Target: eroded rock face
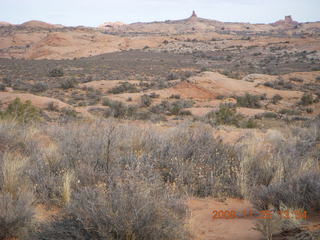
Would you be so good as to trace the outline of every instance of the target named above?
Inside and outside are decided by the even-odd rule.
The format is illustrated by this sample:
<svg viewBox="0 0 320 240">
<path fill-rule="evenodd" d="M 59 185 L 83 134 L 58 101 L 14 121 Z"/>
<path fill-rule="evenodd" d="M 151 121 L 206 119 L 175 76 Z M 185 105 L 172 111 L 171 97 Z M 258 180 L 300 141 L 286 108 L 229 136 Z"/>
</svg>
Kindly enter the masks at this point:
<svg viewBox="0 0 320 240">
<path fill-rule="evenodd" d="M 293 21 L 292 16 L 288 15 L 290 16 L 285 16 L 285 19 L 284 20 L 280 20 L 274 23 L 274 25 L 297 25 L 298 23 L 297 21 Z"/>
</svg>

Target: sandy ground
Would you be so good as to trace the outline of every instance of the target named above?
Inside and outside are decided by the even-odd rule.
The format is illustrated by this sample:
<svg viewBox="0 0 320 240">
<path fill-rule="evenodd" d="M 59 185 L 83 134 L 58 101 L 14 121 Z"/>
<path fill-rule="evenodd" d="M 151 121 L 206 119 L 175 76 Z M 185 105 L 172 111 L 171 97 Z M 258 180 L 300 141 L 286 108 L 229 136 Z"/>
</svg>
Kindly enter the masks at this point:
<svg viewBox="0 0 320 240">
<path fill-rule="evenodd" d="M 258 240 L 263 239 L 260 233 L 252 229 L 255 225 L 256 220 L 256 216 L 249 217 L 245 217 L 239 214 L 244 212 L 244 210 L 248 209 L 248 211 L 253 209 L 251 204 L 247 201 L 234 199 L 229 199 L 223 202 L 220 202 L 214 199 L 208 198 L 206 199 L 192 199 L 188 201 L 188 205 L 191 212 L 190 223 L 189 222 L 191 231 L 194 236 L 193 240 L 232 240 L 236 239 L 243 240 Z M 232 210 L 238 212 L 240 217 L 233 219 L 213 219 L 213 210 L 221 211 L 220 210 L 227 211 L 225 210 L 231 211 Z"/>
</svg>

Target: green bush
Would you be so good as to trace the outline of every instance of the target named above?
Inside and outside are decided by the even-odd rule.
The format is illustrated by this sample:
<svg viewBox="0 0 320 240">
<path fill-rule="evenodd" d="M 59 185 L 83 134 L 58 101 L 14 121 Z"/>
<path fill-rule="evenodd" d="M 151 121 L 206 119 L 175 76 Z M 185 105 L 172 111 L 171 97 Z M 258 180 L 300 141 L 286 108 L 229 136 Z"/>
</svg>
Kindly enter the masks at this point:
<svg viewBox="0 0 320 240">
<path fill-rule="evenodd" d="M 240 96 L 236 97 L 237 102 L 238 106 L 252 108 L 260 108 L 261 106 L 260 102 L 261 98 L 260 96 L 252 95 L 248 93 L 247 92 L 244 96 Z"/>
<path fill-rule="evenodd" d="M 236 108 L 235 107 L 223 104 L 221 104 L 219 110 L 217 111 L 212 111 L 207 114 L 204 119 L 205 121 L 206 122 L 212 125 L 233 125 L 238 126 L 240 125 L 240 121 L 242 118 L 242 116 L 236 112 Z"/>
<path fill-rule="evenodd" d="M 304 94 L 301 98 L 300 104 L 304 106 L 311 105 L 313 102 L 314 101 L 313 96 L 311 93 L 304 93 Z"/>
<path fill-rule="evenodd" d="M 0 118 L 5 119 L 9 118 L 17 121 L 21 123 L 27 123 L 41 119 L 40 118 L 40 111 L 36 107 L 32 105 L 31 101 L 29 100 L 24 103 L 19 99 L 21 98 L 16 98 L 8 107 L 5 111 L 1 112 L 0 113 Z"/>
</svg>

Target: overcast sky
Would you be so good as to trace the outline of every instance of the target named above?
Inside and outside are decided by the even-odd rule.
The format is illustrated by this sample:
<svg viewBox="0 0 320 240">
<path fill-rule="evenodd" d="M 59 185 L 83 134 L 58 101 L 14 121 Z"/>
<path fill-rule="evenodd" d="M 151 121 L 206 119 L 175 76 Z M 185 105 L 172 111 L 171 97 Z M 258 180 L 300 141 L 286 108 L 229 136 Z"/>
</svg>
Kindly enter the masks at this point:
<svg viewBox="0 0 320 240">
<path fill-rule="evenodd" d="M 83 25 L 88 26 L 96 26 L 104 22 L 115 21 L 120 21 L 125 23 L 170 20 L 187 18 L 194 9 L 200 17 L 230 22 L 270 23 L 282 18 L 286 15 L 292 15 L 294 19 L 301 22 L 314 21 L 320 21 L 320 0 L 49 0 L 0 0 L 0 21 L 5 21 L 17 24 L 32 20 L 39 20 L 51 23 L 60 24 L 71 26 Z"/>
</svg>

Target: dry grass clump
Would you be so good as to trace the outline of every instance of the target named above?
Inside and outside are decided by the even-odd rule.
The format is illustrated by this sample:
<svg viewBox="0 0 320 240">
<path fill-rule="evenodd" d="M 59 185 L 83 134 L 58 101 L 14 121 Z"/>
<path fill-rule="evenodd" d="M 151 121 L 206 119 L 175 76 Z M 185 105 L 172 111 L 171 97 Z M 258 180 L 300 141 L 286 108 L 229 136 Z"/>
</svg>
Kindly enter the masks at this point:
<svg viewBox="0 0 320 240">
<path fill-rule="evenodd" d="M 24 174 L 25 165 L 28 160 L 16 154 L 5 153 L 2 157 L 0 155 L 0 230 L 0 239 L 17 238 L 23 238 L 34 228 L 34 208 L 33 203 L 34 199 L 32 191 L 26 181 Z"/>
<path fill-rule="evenodd" d="M 69 206 L 64 210 L 65 214 L 63 218 L 59 218 L 52 224 L 43 226 L 36 239 L 67 239 L 74 238 L 81 235 L 91 239 L 165 239 L 188 239 L 188 234 L 185 228 L 185 223 L 186 209 L 180 200 L 168 189 L 159 183 L 156 178 L 150 181 L 146 182 L 143 175 L 146 173 L 131 169 L 122 175 L 113 176 L 104 184 L 94 187 L 84 187 L 75 192 Z"/>
</svg>

